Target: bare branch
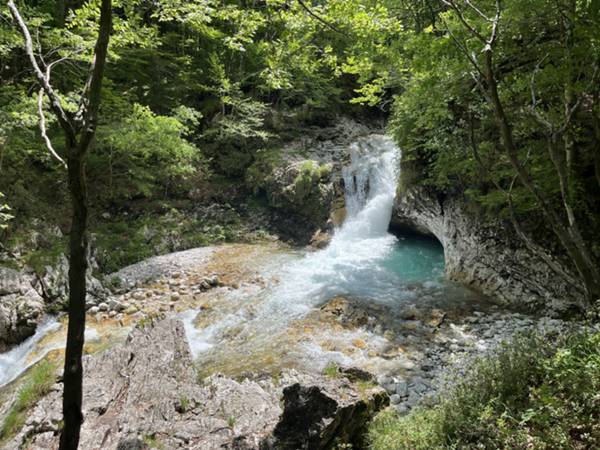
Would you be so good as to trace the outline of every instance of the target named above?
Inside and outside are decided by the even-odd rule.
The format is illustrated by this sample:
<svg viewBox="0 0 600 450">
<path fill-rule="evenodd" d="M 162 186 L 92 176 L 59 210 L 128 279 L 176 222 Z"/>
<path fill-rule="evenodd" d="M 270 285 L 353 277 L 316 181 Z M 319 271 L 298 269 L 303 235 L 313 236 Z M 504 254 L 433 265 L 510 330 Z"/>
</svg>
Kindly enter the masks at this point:
<svg viewBox="0 0 600 450">
<path fill-rule="evenodd" d="M 43 103 L 44 89 L 40 88 L 38 95 L 38 104 L 39 126 L 42 137 L 51 156 L 55 158 L 66 170 L 68 165 L 66 163 L 55 150 L 51 141 L 47 134 L 45 117 L 43 109 Z M 57 60 L 46 66 L 46 81 L 50 82 L 51 75 L 51 71 L 53 67 L 63 61 L 69 59 L 65 57 Z"/>
<path fill-rule="evenodd" d="M 492 19 L 491 19 L 484 14 L 481 10 L 474 5 L 468 0 L 465 0 L 465 4 L 469 6 L 471 8 L 481 17 L 485 20 L 489 22 L 492 22 Z"/>
<path fill-rule="evenodd" d="M 498 33 L 498 29 L 500 21 L 501 14 L 501 10 L 500 1 L 496 0 L 496 13 L 494 18 L 492 22 L 492 28 L 491 35 L 488 41 L 488 46 L 489 44 L 490 48 L 494 45 L 497 39 Z"/>
<path fill-rule="evenodd" d="M 35 75 L 50 101 L 51 107 L 57 117 L 60 124 L 67 135 L 67 138 L 75 142 L 76 135 L 75 130 L 66 112 L 63 108 L 59 97 L 55 92 L 40 67 L 35 56 L 33 49 L 33 42 L 29 30 L 13 0 L 8 0 L 7 5 L 14 20 L 17 24 L 25 41 L 25 50 L 29 59 Z"/>
<path fill-rule="evenodd" d="M 47 134 L 46 130 L 46 126 L 45 117 L 43 109 L 43 105 L 44 89 L 40 88 L 38 95 L 38 104 L 39 126 L 42 137 L 50 154 L 66 169 L 67 165 L 65 161 L 58 155 L 54 148 L 50 139 Z"/>
<path fill-rule="evenodd" d="M 441 0 L 441 2 L 452 9 L 456 14 L 460 21 L 470 33 L 482 42 L 482 43 L 486 44 L 487 42 L 483 35 L 476 30 L 467 20 L 464 15 L 462 10 L 459 8 L 454 0 Z"/>
</svg>

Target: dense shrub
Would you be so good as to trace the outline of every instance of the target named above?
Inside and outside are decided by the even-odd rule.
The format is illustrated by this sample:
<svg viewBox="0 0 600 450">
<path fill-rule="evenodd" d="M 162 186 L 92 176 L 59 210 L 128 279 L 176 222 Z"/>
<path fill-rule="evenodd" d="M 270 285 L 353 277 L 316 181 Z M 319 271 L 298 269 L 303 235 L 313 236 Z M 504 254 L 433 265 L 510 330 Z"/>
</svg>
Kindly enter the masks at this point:
<svg viewBox="0 0 600 450">
<path fill-rule="evenodd" d="M 385 411 L 375 418 L 368 431 L 372 450 L 468 449 L 600 449 L 600 333 L 572 335 L 553 345 L 539 336 L 520 337 L 494 355 L 480 360 L 443 395 L 438 405 L 431 408 L 418 408 L 403 418 L 390 411 Z"/>
</svg>

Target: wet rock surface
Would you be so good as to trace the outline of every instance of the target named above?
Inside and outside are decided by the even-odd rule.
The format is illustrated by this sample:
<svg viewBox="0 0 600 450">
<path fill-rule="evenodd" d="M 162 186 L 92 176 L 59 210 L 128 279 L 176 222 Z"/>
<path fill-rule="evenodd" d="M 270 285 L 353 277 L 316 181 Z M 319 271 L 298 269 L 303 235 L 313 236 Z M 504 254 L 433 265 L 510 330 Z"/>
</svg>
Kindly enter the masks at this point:
<svg viewBox="0 0 600 450">
<path fill-rule="evenodd" d="M 440 302 L 409 304 L 399 307 L 390 307 L 375 305 L 360 299 L 337 296 L 315 311 L 311 320 L 319 321 L 319 328 L 325 328 L 329 322 L 348 330 L 366 330 L 365 341 L 353 343 L 365 351 L 373 361 L 378 361 L 377 382 L 389 394 L 391 406 L 400 414 L 405 414 L 418 405 L 435 403 L 438 395 L 443 394 L 451 381 L 450 375 L 463 374 L 475 359 L 492 353 L 502 345 L 508 345 L 517 336 L 534 332 L 553 339 L 570 331 L 581 330 L 586 326 L 583 322 L 562 320 L 505 310 L 491 303 L 464 303 L 453 308 L 451 304 Z M 384 335 L 386 340 L 384 345 L 376 347 L 374 336 Z M 343 347 L 335 350 L 344 351 Z"/>
<path fill-rule="evenodd" d="M 382 133 L 382 129 L 368 126 L 346 118 L 341 118 L 334 126 L 308 128 L 302 137 L 287 144 L 281 149 L 277 163 L 266 167 L 261 167 L 254 188 L 265 194 L 269 205 L 273 210 L 273 224 L 282 237 L 304 245 L 312 241 L 316 248 L 323 248 L 329 238 L 326 232 L 341 224 L 345 215 L 344 204 L 344 188 L 341 174 L 342 168 L 350 159 L 349 147 L 359 139 L 364 138 L 374 133 Z"/>
<path fill-rule="evenodd" d="M 187 344 L 182 324 L 175 320 L 168 319 L 149 322 L 133 331 L 125 343 L 103 353 L 86 357 L 84 364 L 84 409 L 85 419 L 82 429 L 81 448 L 123 449 L 130 448 L 147 448 L 151 443 L 169 448 L 206 449 L 236 448 L 253 449 L 330 449 L 336 436 L 353 443 L 358 439 L 357 432 L 374 412 L 385 405 L 387 397 L 383 390 L 373 385 L 359 387 L 343 374 L 334 378 L 302 374 L 292 371 L 284 373 L 278 382 L 268 379 L 238 381 L 216 375 L 199 381 Z M 60 388 L 40 401 L 30 413 L 23 429 L 5 448 L 17 449 L 26 438 L 30 449 L 51 449 L 56 445 L 60 416 Z M 279 403 L 283 394 L 283 408 Z"/>
<path fill-rule="evenodd" d="M 169 277 L 186 269 L 201 266 L 206 263 L 215 250 L 215 247 L 203 247 L 194 249 L 162 255 L 150 258 L 139 263 L 128 266 L 112 274 L 107 277 L 118 289 L 126 290 L 155 281 L 161 278 Z"/>
</svg>

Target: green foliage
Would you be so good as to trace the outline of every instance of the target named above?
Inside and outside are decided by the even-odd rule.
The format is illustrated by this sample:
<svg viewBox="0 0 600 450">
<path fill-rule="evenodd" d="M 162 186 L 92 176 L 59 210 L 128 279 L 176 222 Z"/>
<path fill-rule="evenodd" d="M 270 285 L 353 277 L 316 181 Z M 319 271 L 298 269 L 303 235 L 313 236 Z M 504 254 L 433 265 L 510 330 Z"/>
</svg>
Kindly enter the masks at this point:
<svg viewBox="0 0 600 450">
<path fill-rule="evenodd" d="M 0 442 L 7 440 L 21 429 L 25 422 L 29 410 L 43 397 L 50 392 L 55 381 L 56 375 L 56 367 L 51 363 L 43 359 L 31 369 L 23 385 L 20 390 L 14 403 L 5 418 L 0 429 Z"/>
<path fill-rule="evenodd" d="M 172 184 L 193 173 L 195 169 L 193 164 L 199 162 L 200 156 L 199 150 L 184 138 L 190 134 L 192 127 L 197 125 L 201 115 L 191 108 L 181 107 L 174 111 L 172 116 L 163 116 L 155 114 L 146 106 L 134 104 L 131 114 L 117 124 L 101 127 L 98 132 L 99 148 L 91 156 L 90 167 L 96 180 L 94 189 L 102 188 L 107 190 L 109 200 L 113 201 L 118 199 L 139 196 L 151 197 L 159 192 L 163 192 Z"/>
<path fill-rule="evenodd" d="M 327 365 L 323 371 L 323 374 L 328 377 L 332 378 L 336 378 L 340 377 L 340 373 L 338 365 L 334 363 L 331 363 Z"/>
<path fill-rule="evenodd" d="M 179 408 L 181 413 L 184 413 L 188 411 L 190 405 L 190 401 L 188 397 L 184 395 L 181 395 L 179 401 Z"/>
<path fill-rule="evenodd" d="M 244 220 L 234 209 L 223 207 L 208 214 L 202 212 L 198 213 L 189 208 L 177 208 L 167 203 L 158 208 L 146 211 L 138 216 L 122 218 L 99 222 L 91 227 L 97 259 L 101 272 L 107 274 L 112 273 L 124 267 L 155 255 L 213 244 L 252 239 L 252 235 L 244 226 Z"/>
<path fill-rule="evenodd" d="M 165 445 L 155 436 L 157 435 L 149 434 L 145 434 L 143 437 L 143 441 L 146 446 L 151 449 L 164 450 L 166 449 Z"/>
<path fill-rule="evenodd" d="M 271 180 L 273 171 L 282 160 L 281 154 L 281 150 L 277 148 L 271 149 L 260 149 L 256 151 L 253 164 L 246 170 L 245 182 L 254 194 L 257 194 L 260 190 L 265 188 Z"/>
<path fill-rule="evenodd" d="M 396 96 L 389 128 L 402 148 L 403 166 L 409 169 L 401 175 L 404 189 L 417 184 L 432 187 L 441 192 L 465 193 L 472 202 L 480 206 L 491 215 L 507 217 L 507 192 L 512 184 L 515 172 L 504 153 L 495 116 L 475 80 L 481 77 L 469 59 L 483 67 L 483 44 L 470 34 L 456 12 L 449 8 L 438 10 L 436 2 L 424 2 L 425 12 L 416 7 L 405 16 L 399 58 L 392 61 L 403 76 L 402 88 Z M 596 90 L 593 80 L 600 54 L 599 15 L 592 2 L 553 3 L 546 0 L 512 0 L 501 4 L 498 38 L 493 54 L 499 86 L 499 95 L 512 126 L 519 159 L 544 194 L 560 209 L 559 181 L 549 150 L 548 124 L 557 130 L 564 119 L 566 101 L 591 97 Z M 595 234 L 598 220 L 592 212 L 598 208 L 598 186 L 594 179 L 594 114 L 592 107 L 584 109 L 567 128 L 579 152 L 569 174 L 573 201 L 590 229 L 589 238 Z M 476 6 L 480 12 L 464 3 L 464 19 L 483 35 L 490 34 L 491 24 L 483 16 L 494 17 L 495 2 L 482 0 Z M 517 181 L 512 190 L 512 199 L 517 212 L 522 215 L 540 210 L 536 198 Z M 535 93 L 537 116 L 532 110 L 532 88 Z M 536 116 L 545 117 L 546 125 Z"/>
<path fill-rule="evenodd" d="M 369 434 L 372 450 L 391 450 L 505 448 L 557 449 L 596 448 L 600 445 L 600 395 L 600 333 L 571 335 L 556 347 L 539 336 L 521 337 L 494 355 L 481 360 L 473 367 L 466 377 L 457 376 L 455 386 L 443 394 L 439 405 L 428 409 L 420 408 L 401 418 L 390 410 L 379 414 L 370 425 Z"/>
</svg>

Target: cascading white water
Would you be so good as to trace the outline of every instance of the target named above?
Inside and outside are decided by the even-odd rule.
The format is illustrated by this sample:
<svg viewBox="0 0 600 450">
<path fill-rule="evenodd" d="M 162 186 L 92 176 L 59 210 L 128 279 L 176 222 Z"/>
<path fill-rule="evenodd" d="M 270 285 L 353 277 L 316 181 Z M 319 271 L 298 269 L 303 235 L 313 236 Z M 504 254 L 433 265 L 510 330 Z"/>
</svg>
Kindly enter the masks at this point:
<svg viewBox="0 0 600 450">
<path fill-rule="evenodd" d="M 210 317 L 205 326 L 197 326 L 195 320 L 199 311 L 190 310 L 181 314 L 192 353 L 196 357 L 216 363 L 229 359 L 236 364 L 253 359 L 256 353 L 267 349 L 279 359 L 289 358 L 295 362 L 319 357 L 321 366 L 332 356 L 307 344 L 299 347 L 288 339 L 289 326 L 337 294 L 383 302 L 395 302 L 409 298 L 401 289 L 402 282 L 397 272 L 386 267 L 386 262 L 397 246 L 397 239 L 388 232 L 396 190 L 399 151 L 390 138 L 380 135 L 372 135 L 359 140 L 350 147 L 351 162 L 343 171 L 347 217 L 342 226 L 336 230 L 330 244 L 323 250 L 312 252 L 277 254 L 264 275 L 278 278 L 279 282 L 263 289 L 257 286 L 228 292 L 226 300 L 208 314 L 205 310 L 199 314 Z M 44 337 L 60 326 L 55 322 L 48 322 L 31 338 L 7 353 L 0 355 L 0 386 L 12 380 L 51 350 L 62 345 L 64 337 L 48 343 Z M 343 339 L 352 340 L 356 335 L 341 334 Z M 384 339 L 370 334 L 374 340 Z"/>
<path fill-rule="evenodd" d="M 290 313 L 294 310 L 300 313 L 337 294 L 365 294 L 364 289 L 373 285 L 379 268 L 376 262 L 384 258 L 393 248 L 396 238 L 387 231 L 389 226 L 397 185 L 399 151 L 390 138 L 382 135 L 371 135 L 356 142 L 350 147 L 351 164 L 343 169 L 347 215 L 345 222 L 335 233 L 329 245 L 323 250 L 307 254 L 304 258 L 293 264 L 282 276 L 281 282 L 271 295 L 271 304 L 279 309 L 287 309 Z"/>
<path fill-rule="evenodd" d="M 329 245 L 323 250 L 306 253 L 302 258 L 285 262 L 285 269 L 277 269 L 276 274 L 280 282 L 266 293 L 260 303 L 252 308 L 241 308 L 231 311 L 214 323 L 201 330 L 196 329 L 193 322 L 195 314 L 185 313 L 182 317 L 186 326 L 187 334 L 193 354 L 199 356 L 219 344 L 219 352 L 231 336 L 230 329 L 236 329 L 234 346 L 239 348 L 247 346 L 260 347 L 282 330 L 293 320 L 301 317 L 316 306 L 336 295 L 377 296 L 378 287 L 392 285 L 391 273 L 379 263 L 394 249 L 396 238 L 387 232 L 391 216 L 396 191 L 399 151 L 390 138 L 382 135 L 372 135 L 356 141 L 350 148 L 351 162 L 343 171 L 347 217 L 342 226 L 336 231 Z"/>
<path fill-rule="evenodd" d="M 41 360 L 52 351 L 64 348 L 64 345 L 66 336 L 62 325 L 55 317 L 47 317 L 43 322 L 39 324 L 34 335 L 25 340 L 19 345 L 4 353 L 0 354 L 0 387 L 4 386 L 17 378 L 32 366 Z M 87 326 L 85 330 L 85 338 L 86 342 L 95 341 L 99 340 L 100 336 L 97 330 L 91 326 Z M 49 339 L 50 335 L 55 338 Z"/>
<path fill-rule="evenodd" d="M 34 357 L 32 353 L 41 339 L 50 332 L 55 331 L 60 328 L 60 324 L 54 320 L 49 319 L 38 326 L 36 333 L 21 344 L 15 347 L 9 351 L 0 355 L 0 387 L 15 379 L 19 375 L 36 362 L 40 360 L 47 352 L 52 350 L 52 347 L 45 352 Z"/>
</svg>

